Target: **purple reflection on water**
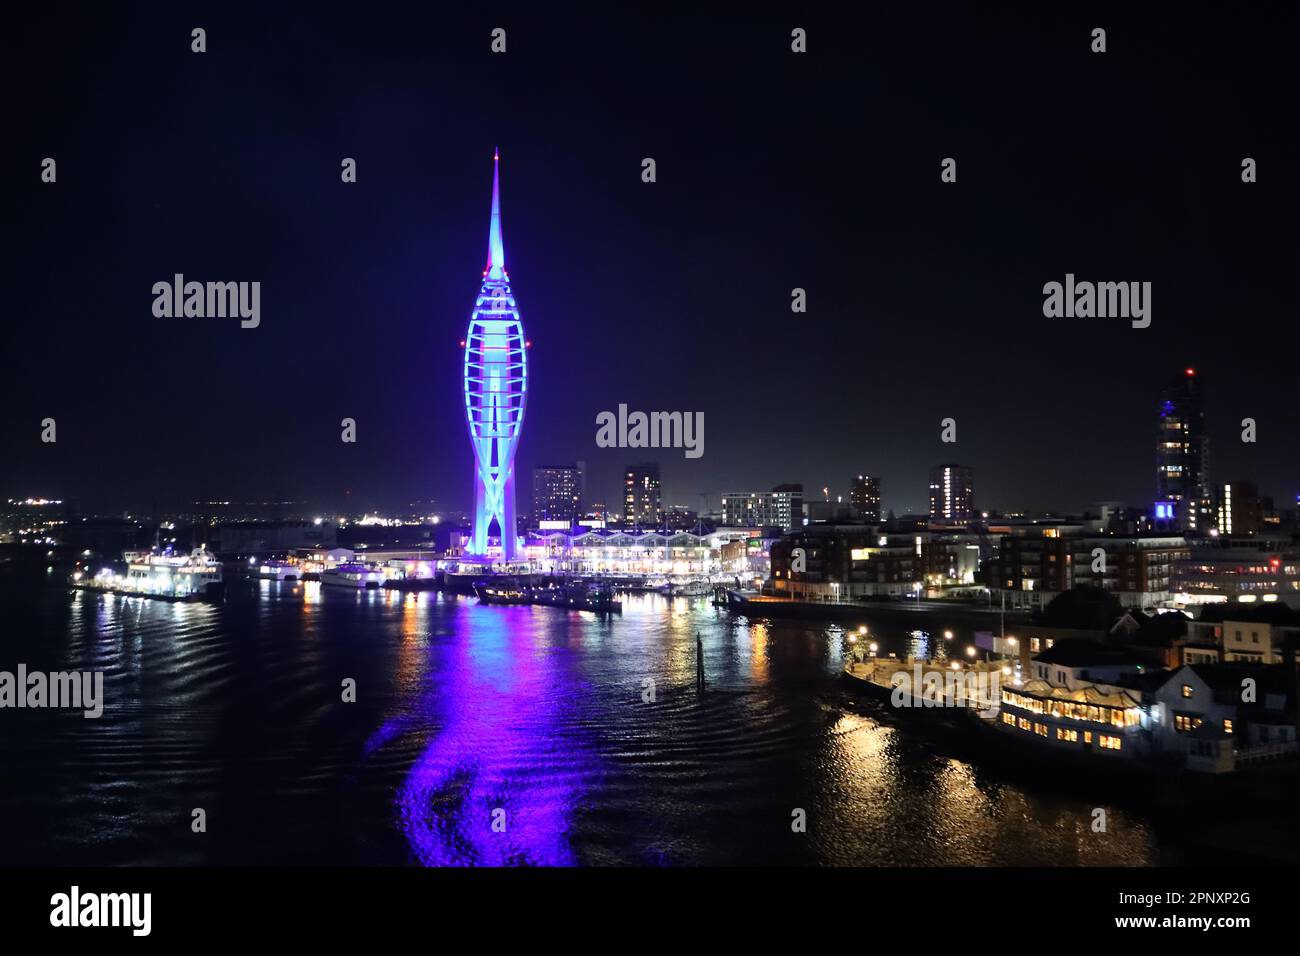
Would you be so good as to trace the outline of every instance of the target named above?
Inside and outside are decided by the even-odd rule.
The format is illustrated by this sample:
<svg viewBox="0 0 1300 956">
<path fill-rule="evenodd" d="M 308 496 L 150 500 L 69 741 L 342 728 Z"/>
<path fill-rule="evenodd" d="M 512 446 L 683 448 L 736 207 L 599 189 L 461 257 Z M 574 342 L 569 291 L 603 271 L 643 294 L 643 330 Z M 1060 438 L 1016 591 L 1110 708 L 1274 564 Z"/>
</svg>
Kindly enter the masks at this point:
<svg viewBox="0 0 1300 956">
<path fill-rule="evenodd" d="M 569 651 L 551 647 L 541 638 L 549 609 L 469 606 L 446 664 L 432 674 L 432 686 L 422 712 L 440 727 L 410 770 L 396 797 L 400 818 L 415 857 L 424 865 L 571 865 L 576 862 L 569 844 L 569 827 L 593 763 L 587 746 L 572 730 L 578 683 L 562 668 Z M 494 811 L 504 811 L 504 832 L 493 831 Z M 381 737 L 394 731 L 390 723 L 378 732 Z"/>
</svg>

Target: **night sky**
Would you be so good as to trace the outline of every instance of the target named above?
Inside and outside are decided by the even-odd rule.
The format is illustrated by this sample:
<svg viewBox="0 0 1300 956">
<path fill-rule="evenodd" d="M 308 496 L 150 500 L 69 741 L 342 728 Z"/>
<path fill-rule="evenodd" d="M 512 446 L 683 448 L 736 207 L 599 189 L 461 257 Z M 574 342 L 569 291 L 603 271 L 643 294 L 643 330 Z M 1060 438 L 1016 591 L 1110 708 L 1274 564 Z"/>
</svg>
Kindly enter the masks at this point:
<svg viewBox="0 0 1300 956">
<path fill-rule="evenodd" d="M 663 463 L 665 505 L 793 481 L 847 495 L 850 475 L 880 474 L 887 509 L 924 510 L 928 466 L 948 460 L 974 465 L 980 507 L 1079 509 L 1106 498 L 1142 505 L 1153 499 L 1156 396 L 1165 380 L 1193 365 L 1205 382 L 1214 479 L 1252 479 L 1282 504 L 1300 492 L 1296 364 L 1297 189 L 1295 24 L 1281 13 L 1174 7 L 1159 18 L 1087 5 L 1062 13 L 946 13 L 927 4 L 910 20 L 887 14 L 717 18 L 637 4 L 599 19 L 516 15 L 493 5 L 471 15 L 312 4 L 298 13 L 223 4 L 52 6 L 8 24 L 6 148 L 8 313 L 0 328 L 0 497 L 72 497 L 83 510 L 183 504 L 196 498 L 305 500 L 326 507 L 394 507 L 419 498 L 467 508 L 472 464 L 461 396 L 461 341 L 485 263 L 493 146 L 500 145 L 505 255 L 531 346 L 530 393 L 518 462 L 525 507 L 533 464 L 587 460 L 591 500 L 617 501 L 622 466 L 649 457 Z M 624 402 L 632 409 L 705 412 L 705 455 L 595 447 L 595 416 Z M 1153 325 L 1138 331 L 1122 319 L 1044 319 L 1041 287 L 1070 273 L 1091 281 L 1152 281 Z M 241 330 L 237 319 L 154 318 L 152 284 L 180 272 L 197 281 L 261 281 L 261 327 Z M 958 445 L 940 444 L 940 419 L 957 418 Z M 1243 446 L 1238 421 L 1255 417 L 1260 441 Z M 940 183 L 941 158 L 957 158 L 958 183 Z M 789 51 L 794 26 L 808 29 L 808 54 Z M 358 160 L 358 183 L 340 183 L 342 157 Z M 808 313 L 790 313 L 791 288 L 807 289 Z M 1094 26 L 1107 28 L 1108 53 L 1089 52 Z M 340 442 L 342 417 L 357 419 L 357 444 Z M 507 29 L 507 54 L 489 52 L 494 26 Z M 41 444 L 42 418 L 57 419 L 58 443 Z M 57 184 L 39 181 L 43 157 L 57 159 Z M 194 26 L 206 28 L 208 53 L 189 51 Z M 1258 183 L 1241 183 L 1244 156 L 1258 160 Z M 656 159 L 658 182 L 641 182 L 642 158 Z"/>
</svg>

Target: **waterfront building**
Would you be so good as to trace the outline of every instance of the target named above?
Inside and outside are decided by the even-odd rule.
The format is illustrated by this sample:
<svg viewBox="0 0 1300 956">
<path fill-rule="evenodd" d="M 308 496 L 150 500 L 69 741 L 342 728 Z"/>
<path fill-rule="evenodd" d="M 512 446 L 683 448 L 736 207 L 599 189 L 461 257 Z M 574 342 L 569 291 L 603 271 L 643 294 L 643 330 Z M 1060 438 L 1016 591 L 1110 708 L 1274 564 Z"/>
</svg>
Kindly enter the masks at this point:
<svg viewBox="0 0 1300 956">
<path fill-rule="evenodd" d="M 1205 534 L 1214 523 L 1209 461 L 1209 439 L 1206 433 L 1201 382 L 1194 369 L 1187 368 L 1160 392 L 1158 408 L 1158 431 L 1156 445 L 1156 490 L 1155 519 L 1171 521 L 1171 528 Z"/>
<path fill-rule="evenodd" d="M 469 433 L 474 452 L 474 505 L 472 534 L 466 548 L 468 554 L 482 558 L 492 554 L 491 529 L 497 527 L 500 555 L 506 562 L 516 560 L 518 548 L 514 460 L 522 427 L 527 395 L 526 339 L 516 301 L 505 266 L 499 199 L 499 153 L 494 153 L 493 179 L 488 258 L 464 341 L 464 394 Z"/>
<path fill-rule="evenodd" d="M 930 518 L 952 521 L 966 521 L 975 517 L 973 468 L 956 464 L 943 464 L 931 468 L 929 486 Z"/>
<path fill-rule="evenodd" d="M 860 474 L 852 480 L 849 499 L 854 518 L 869 524 L 879 524 L 881 520 L 881 501 L 880 482 L 878 477 Z"/>
<path fill-rule="evenodd" d="M 1140 689 L 1121 685 L 1121 680 L 1138 677 L 1148 669 L 1146 662 L 1122 649 L 1087 639 L 1061 640 L 1031 658 L 1029 680 L 1002 689 L 999 719 L 1006 730 L 1035 735 L 1052 746 L 1096 754 L 1134 757 L 1150 752 L 1150 717 Z"/>
<path fill-rule="evenodd" d="M 835 603 L 850 602 L 870 597 L 915 595 L 922 589 L 925 536 L 906 534 L 884 534 L 867 525 L 809 525 L 783 537 L 772 545 L 770 550 L 772 575 L 764 590 L 768 593 L 797 600 Z"/>
<path fill-rule="evenodd" d="M 1037 529 L 1037 533 L 1013 534 L 1002 537 L 997 556 L 991 560 L 984 577 L 990 589 L 1005 598 L 1006 607 L 1027 608 L 1043 607 L 1058 595 L 1078 585 L 1088 585 L 1110 591 L 1125 608 L 1143 608 L 1169 605 L 1174 593 L 1173 576 L 1175 567 L 1191 553 L 1186 541 L 1181 535 L 1089 535 L 1072 528 L 1048 526 Z"/>
<path fill-rule="evenodd" d="M 626 529 L 659 529 L 662 521 L 662 500 L 660 470 L 659 465 L 653 462 L 646 462 L 627 466 L 625 472 L 623 521 Z"/>
<path fill-rule="evenodd" d="M 692 532 L 630 531 L 593 530 L 582 533 L 545 532 L 529 537 L 523 551 L 533 567 L 542 572 L 638 577 L 751 578 L 755 572 L 754 555 L 761 555 L 762 542 L 758 529 L 722 527 L 704 534 Z"/>
<path fill-rule="evenodd" d="M 727 493 L 722 496 L 723 506 L 723 524 L 730 526 L 757 527 L 776 527 L 787 533 L 801 525 L 804 505 L 802 484 L 780 484 L 768 492 L 749 492 Z"/>
<path fill-rule="evenodd" d="M 1169 669 L 1153 668 L 1141 657 L 1107 642 L 1076 639 L 1062 641 L 1032 658 L 1029 679 L 1002 688 L 998 723 L 1004 731 L 1022 734 L 1057 748 L 1088 754 L 1147 759 L 1209 773 L 1229 772 L 1244 763 L 1296 751 L 1294 673 L 1291 667 L 1248 667 L 1236 664 L 1189 664 Z M 1243 700 L 1241 689 L 1248 678 L 1260 689 L 1255 699 Z"/>
<path fill-rule="evenodd" d="M 1144 752 L 1146 740 L 1142 733 L 1143 712 L 1139 696 L 1124 688 L 1086 683 L 1071 690 L 1035 677 L 1018 686 L 1002 687 L 999 720 L 1010 731 L 1036 735 L 1050 745 L 1104 755 L 1137 756 Z"/>
</svg>

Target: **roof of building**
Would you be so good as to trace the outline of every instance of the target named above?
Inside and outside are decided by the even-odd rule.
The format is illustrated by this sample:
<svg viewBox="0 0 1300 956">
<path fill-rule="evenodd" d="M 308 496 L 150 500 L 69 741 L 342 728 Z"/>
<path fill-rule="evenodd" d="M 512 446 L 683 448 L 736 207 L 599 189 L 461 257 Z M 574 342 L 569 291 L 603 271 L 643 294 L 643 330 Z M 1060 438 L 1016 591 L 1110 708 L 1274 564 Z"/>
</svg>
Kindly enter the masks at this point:
<svg viewBox="0 0 1300 956">
<path fill-rule="evenodd" d="M 1283 626 L 1300 626 L 1300 611 L 1294 610 L 1282 603 L 1242 604 L 1238 602 L 1225 602 L 1204 605 L 1197 620 L 1206 623 L 1222 623 L 1226 621 L 1243 621 L 1265 623 Z"/>
<path fill-rule="evenodd" d="M 1074 689 L 1058 686 L 1041 679 L 1032 679 L 1016 690 L 1038 697 L 1113 707 L 1126 708 L 1138 705 L 1140 701 L 1126 690 L 1118 689 L 1112 693 L 1103 692 L 1097 687 L 1092 685 Z"/>
<path fill-rule="evenodd" d="M 1140 611 L 1133 610 L 1128 612 L 1112 626 L 1110 633 L 1119 639 L 1146 646 L 1169 647 L 1186 635 L 1188 618 L 1181 612 L 1148 615 Z"/>
<path fill-rule="evenodd" d="M 1209 685 L 1217 696 L 1221 695 L 1235 703 L 1241 703 L 1242 681 L 1248 678 L 1254 680 L 1257 700 L 1261 700 L 1267 695 L 1290 697 L 1294 695 L 1297 677 L 1294 671 L 1281 665 L 1270 665 L 1235 662 L 1189 665 L 1196 674 Z"/>
<path fill-rule="evenodd" d="M 1080 638 L 1057 640 L 1052 647 L 1033 657 L 1035 662 L 1073 668 L 1095 666 L 1149 666 L 1148 662 L 1121 647 L 1105 644 L 1092 640 Z"/>
</svg>

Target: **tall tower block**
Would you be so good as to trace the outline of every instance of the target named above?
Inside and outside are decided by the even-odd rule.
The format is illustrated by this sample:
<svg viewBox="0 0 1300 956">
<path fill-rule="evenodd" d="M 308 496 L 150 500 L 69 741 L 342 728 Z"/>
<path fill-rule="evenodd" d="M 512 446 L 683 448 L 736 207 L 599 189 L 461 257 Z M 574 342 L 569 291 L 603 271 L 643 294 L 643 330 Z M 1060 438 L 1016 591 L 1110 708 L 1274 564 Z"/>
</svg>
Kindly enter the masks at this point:
<svg viewBox="0 0 1300 956">
<path fill-rule="evenodd" d="M 464 364 L 465 407 L 474 457 L 474 513 L 472 539 L 467 549 L 471 555 L 488 555 L 490 527 L 496 521 L 504 561 L 516 560 L 519 548 L 516 525 L 514 461 L 522 426 L 527 394 L 526 344 L 521 320 L 505 266 L 499 201 L 499 151 L 495 151 L 487 265 L 465 337 Z"/>
</svg>

